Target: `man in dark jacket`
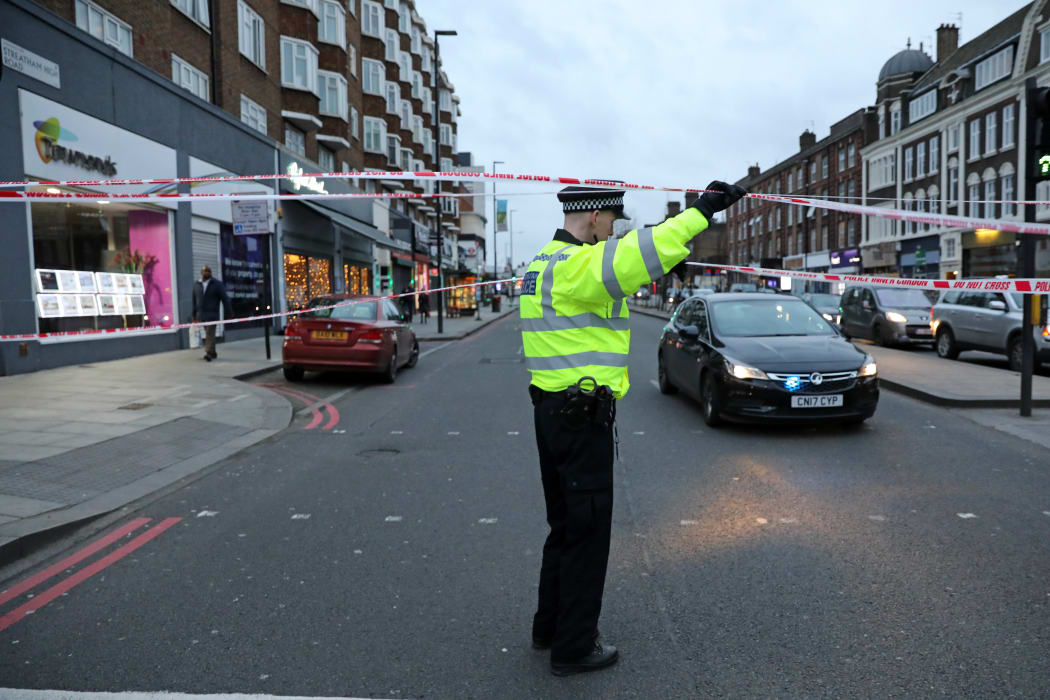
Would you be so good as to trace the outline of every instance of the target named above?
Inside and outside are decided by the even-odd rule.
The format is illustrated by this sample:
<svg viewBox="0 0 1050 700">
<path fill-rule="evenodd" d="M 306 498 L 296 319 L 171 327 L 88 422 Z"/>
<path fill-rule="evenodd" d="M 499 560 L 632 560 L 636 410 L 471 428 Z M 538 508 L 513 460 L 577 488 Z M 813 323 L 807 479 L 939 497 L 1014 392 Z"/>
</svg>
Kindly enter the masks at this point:
<svg viewBox="0 0 1050 700">
<path fill-rule="evenodd" d="M 211 268 L 205 265 L 201 270 L 201 279 L 195 283 L 193 291 L 193 323 L 201 322 L 206 323 L 220 320 L 220 303 L 225 311 L 226 317 L 232 318 L 233 314 L 231 302 L 221 281 L 213 278 Z M 205 338 L 204 342 L 205 352 L 204 359 L 209 362 L 217 357 L 215 349 L 215 324 L 205 326 Z"/>
</svg>

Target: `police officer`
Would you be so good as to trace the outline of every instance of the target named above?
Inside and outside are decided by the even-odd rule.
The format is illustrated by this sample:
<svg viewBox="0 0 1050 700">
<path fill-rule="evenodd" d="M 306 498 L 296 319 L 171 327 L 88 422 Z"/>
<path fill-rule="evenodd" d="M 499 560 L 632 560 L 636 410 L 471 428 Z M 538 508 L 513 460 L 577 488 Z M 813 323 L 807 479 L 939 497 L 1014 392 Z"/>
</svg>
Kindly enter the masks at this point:
<svg viewBox="0 0 1050 700">
<path fill-rule="evenodd" d="M 623 219 L 623 190 L 567 187 L 558 194 L 565 214 L 564 225 L 533 259 L 523 279 L 520 306 L 524 352 L 531 377 L 530 387 L 549 533 L 543 549 L 537 610 L 532 627 L 533 647 L 551 650 L 551 669 L 556 676 L 602 669 L 618 661 L 617 649 L 600 641 L 597 628 L 607 567 L 612 519 L 615 399 L 623 397 L 629 386 L 627 366 L 630 338 L 626 298 L 643 286 L 659 279 L 688 256 L 687 242 L 707 228 L 714 213 L 724 210 L 747 193 L 741 187 L 715 181 L 692 207 L 659 225 L 631 231 L 621 238 L 612 238 L 614 220 Z"/>
</svg>

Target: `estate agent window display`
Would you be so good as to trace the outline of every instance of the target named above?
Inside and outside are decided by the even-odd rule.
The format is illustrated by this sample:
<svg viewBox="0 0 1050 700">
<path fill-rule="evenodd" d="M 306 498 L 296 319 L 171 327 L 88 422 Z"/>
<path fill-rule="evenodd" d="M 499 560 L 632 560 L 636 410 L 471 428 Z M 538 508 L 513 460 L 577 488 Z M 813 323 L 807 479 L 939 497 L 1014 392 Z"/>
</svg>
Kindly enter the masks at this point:
<svg viewBox="0 0 1050 700">
<path fill-rule="evenodd" d="M 169 217 L 167 211 L 102 202 L 96 203 L 44 203 L 31 205 L 34 263 L 34 284 L 40 333 L 117 328 L 137 328 L 170 325 L 175 317 L 172 293 L 172 271 Z"/>
</svg>

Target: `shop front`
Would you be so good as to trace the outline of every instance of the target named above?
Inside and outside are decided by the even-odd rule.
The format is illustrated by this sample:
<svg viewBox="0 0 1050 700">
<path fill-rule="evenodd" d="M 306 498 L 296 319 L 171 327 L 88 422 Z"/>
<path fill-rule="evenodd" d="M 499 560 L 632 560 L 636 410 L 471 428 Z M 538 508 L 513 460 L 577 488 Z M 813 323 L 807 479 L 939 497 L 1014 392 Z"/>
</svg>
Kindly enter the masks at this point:
<svg viewBox="0 0 1050 700">
<path fill-rule="evenodd" d="M 303 309 L 313 297 L 331 294 L 334 290 L 334 266 L 336 246 L 335 232 L 330 219 L 317 211 L 307 201 L 283 200 L 281 208 L 283 217 L 280 224 L 283 260 L 284 310 L 289 311 Z"/>
<path fill-rule="evenodd" d="M 1018 268 L 1018 259 L 1015 233 L 991 229 L 978 229 L 971 232 L 964 232 L 962 236 L 962 273 L 964 278 L 989 278 L 1002 275 L 1015 276 Z"/>
<path fill-rule="evenodd" d="M 941 243 L 939 235 L 929 236 L 901 241 L 900 258 L 900 273 L 903 278 L 940 278 Z"/>
<path fill-rule="evenodd" d="M 881 275 L 898 274 L 897 243 L 893 241 L 888 241 L 861 248 L 862 269 L 865 274 Z"/>
</svg>

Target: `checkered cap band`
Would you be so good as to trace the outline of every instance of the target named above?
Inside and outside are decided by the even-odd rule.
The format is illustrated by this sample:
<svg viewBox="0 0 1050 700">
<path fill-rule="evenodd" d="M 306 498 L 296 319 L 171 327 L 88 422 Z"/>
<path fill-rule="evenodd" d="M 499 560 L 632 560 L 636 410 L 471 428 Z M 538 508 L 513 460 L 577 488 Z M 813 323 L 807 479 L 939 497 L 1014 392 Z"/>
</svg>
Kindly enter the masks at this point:
<svg viewBox="0 0 1050 700">
<path fill-rule="evenodd" d="M 621 196 L 594 198 L 563 202 L 563 212 L 584 211 L 611 209 L 624 206 L 622 194 Z"/>
</svg>

